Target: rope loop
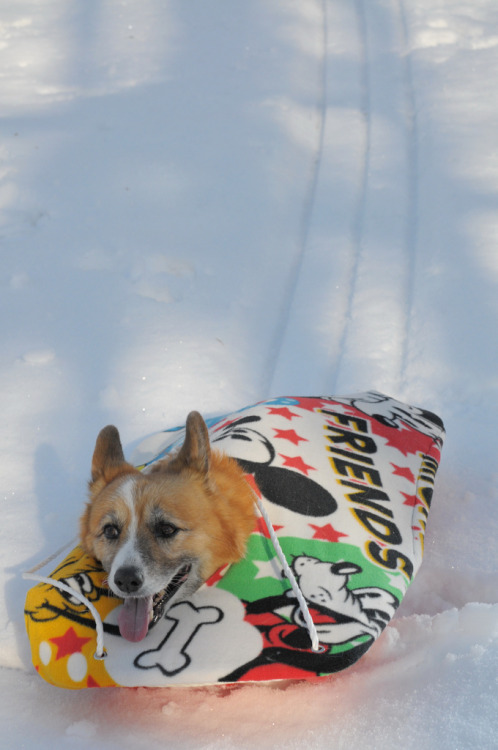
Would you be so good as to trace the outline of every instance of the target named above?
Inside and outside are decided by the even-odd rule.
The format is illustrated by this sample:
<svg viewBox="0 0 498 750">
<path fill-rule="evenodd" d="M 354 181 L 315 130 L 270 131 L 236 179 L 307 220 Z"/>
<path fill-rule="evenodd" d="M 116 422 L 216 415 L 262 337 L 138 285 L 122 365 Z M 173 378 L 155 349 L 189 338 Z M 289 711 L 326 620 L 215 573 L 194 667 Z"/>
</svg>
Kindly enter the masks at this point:
<svg viewBox="0 0 498 750">
<path fill-rule="evenodd" d="M 37 572 L 58 557 L 67 549 L 74 546 L 77 541 L 77 538 L 67 543 L 57 551 L 35 566 L 22 574 L 23 579 L 31 580 L 53 586 L 79 600 L 90 612 L 94 619 L 96 628 L 96 637 L 97 647 L 94 656 L 95 660 L 102 660 L 107 656 L 107 652 L 104 646 L 104 630 L 102 620 L 99 613 L 91 601 L 90 601 L 80 592 L 74 589 L 61 581 L 48 577 L 37 575 Z"/>
<path fill-rule="evenodd" d="M 311 640 L 312 650 L 319 653 L 323 650 L 320 646 L 317 630 L 312 618 L 306 601 L 292 570 L 289 565 L 286 559 L 268 514 L 259 497 L 255 496 L 255 502 L 264 520 L 271 538 L 272 543 L 285 575 L 289 581 L 293 592 L 297 600 L 306 626 Z"/>
</svg>

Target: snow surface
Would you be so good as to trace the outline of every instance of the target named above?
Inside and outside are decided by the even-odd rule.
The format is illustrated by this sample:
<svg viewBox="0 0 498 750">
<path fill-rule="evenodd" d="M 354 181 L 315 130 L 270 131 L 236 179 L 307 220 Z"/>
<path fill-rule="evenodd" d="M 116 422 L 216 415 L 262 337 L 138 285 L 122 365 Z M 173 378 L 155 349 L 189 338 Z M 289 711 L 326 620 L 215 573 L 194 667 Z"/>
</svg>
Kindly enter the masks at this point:
<svg viewBox="0 0 498 750">
<path fill-rule="evenodd" d="M 212 0 L 0 1 L 0 209 L 2 344 L 0 350 L 2 523 L 0 527 L 0 744 L 6 748 L 305 748 L 498 748 L 498 466 L 495 434 L 498 417 L 498 6 L 495 0 Z M 350 670 L 316 684 L 203 689 L 63 691 L 43 683 L 32 670 L 22 613 L 27 584 L 20 573 L 76 534 L 95 436 L 104 423 L 117 423 L 127 449 L 152 431 L 179 424 L 193 407 L 210 417 L 274 395 L 344 394 L 371 388 L 431 409 L 443 417 L 448 431 L 429 524 L 425 561 L 396 618 L 364 658 Z"/>
</svg>

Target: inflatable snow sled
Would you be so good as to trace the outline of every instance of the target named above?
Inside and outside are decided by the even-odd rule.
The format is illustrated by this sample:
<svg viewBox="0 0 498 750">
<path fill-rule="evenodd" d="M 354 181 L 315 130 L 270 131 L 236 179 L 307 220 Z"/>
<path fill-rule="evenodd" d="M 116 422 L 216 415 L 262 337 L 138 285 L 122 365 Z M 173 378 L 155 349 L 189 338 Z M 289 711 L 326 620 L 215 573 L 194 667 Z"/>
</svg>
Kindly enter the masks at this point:
<svg viewBox="0 0 498 750">
<path fill-rule="evenodd" d="M 172 605 L 138 644 L 123 640 L 119 634 L 116 617 L 121 601 L 109 593 L 101 566 L 77 547 L 44 579 L 27 593 L 25 615 L 34 666 L 45 680 L 61 687 L 206 685 L 216 683 L 302 678 L 309 679 L 329 675 L 352 665 L 370 648 L 392 617 L 421 563 L 425 530 L 444 433 L 442 421 L 432 413 L 404 404 L 373 391 L 347 397 L 292 397 L 272 399 L 207 422 L 212 445 L 234 457 L 240 462 L 268 520 L 258 515 L 244 560 L 220 570 L 190 598 Z M 139 445 L 132 462 L 141 469 L 153 463 L 183 442 L 184 429 L 178 428 L 153 435 Z"/>
</svg>

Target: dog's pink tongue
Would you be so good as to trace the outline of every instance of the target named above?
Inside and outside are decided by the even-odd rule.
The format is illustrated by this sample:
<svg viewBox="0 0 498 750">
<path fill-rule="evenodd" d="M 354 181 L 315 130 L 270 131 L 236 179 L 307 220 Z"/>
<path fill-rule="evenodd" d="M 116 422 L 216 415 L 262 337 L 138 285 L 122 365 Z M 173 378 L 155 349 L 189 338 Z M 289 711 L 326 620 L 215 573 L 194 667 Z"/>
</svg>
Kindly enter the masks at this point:
<svg viewBox="0 0 498 750">
<path fill-rule="evenodd" d="M 152 607 L 152 597 L 145 597 L 141 598 L 129 598 L 125 599 L 118 614 L 118 623 L 121 636 L 130 641 L 135 642 L 141 641 L 147 635 Z"/>
</svg>

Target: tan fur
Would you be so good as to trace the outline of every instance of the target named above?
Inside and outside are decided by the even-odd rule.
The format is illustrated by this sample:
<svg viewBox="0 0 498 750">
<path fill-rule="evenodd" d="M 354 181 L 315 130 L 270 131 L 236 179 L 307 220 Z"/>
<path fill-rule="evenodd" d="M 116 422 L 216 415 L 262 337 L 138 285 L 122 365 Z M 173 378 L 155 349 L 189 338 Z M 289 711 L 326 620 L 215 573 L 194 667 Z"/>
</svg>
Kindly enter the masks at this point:
<svg viewBox="0 0 498 750">
<path fill-rule="evenodd" d="M 210 450 L 207 429 L 200 415 L 194 412 L 188 416 L 185 442 L 177 455 L 157 463 L 148 474 L 139 472 L 124 460 L 118 431 L 112 426 L 105 427 L 98 436 L 92 462 L 92 478 L 89 484 L 89 500 L 80 522 L 81 543 L 86 552 L 101 561 L 105 569 L 109 571 L 120 542 L 109 542 L 101 532 L 106 524 L 114 523 L 123 529 L 122 538 L 130 521 L 130 499 L 124 496 L 132 485 L 134 509 L 147 552 L 159 568 L 164 567 L 166 574 L 184 560 L 195 560 L 199 577 L 198 586 L 224 564 L 235 562 L 244 556 L 247 539 L 254 527 L 254 496 L 244 477 L 244 473 L 235 460 L 219 452 Z M 156 537 L 152 521 L 158 514 L 181 530 L 170 541 Z"/>
</svg>

